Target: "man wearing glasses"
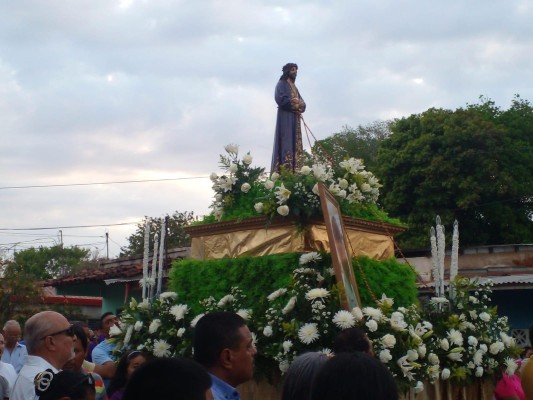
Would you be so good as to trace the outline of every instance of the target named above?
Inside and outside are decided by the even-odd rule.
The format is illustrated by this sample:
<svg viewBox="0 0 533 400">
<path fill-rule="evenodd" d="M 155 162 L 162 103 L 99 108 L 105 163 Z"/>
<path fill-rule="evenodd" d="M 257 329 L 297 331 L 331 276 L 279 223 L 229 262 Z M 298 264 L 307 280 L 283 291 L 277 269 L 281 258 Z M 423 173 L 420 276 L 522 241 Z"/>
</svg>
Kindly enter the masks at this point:
<svg viewBox="0 0 533 400">
<path fill-rule="evenodd" d="M 64 364 L 74 356 L 73 345 L 76 339 L 74 334 L 73 327 L 64 316 L 59 313 L 52 311 L 44 311 L 34 315 L 27 320 L 24 329 L 24 336 L 28 353 L 25 364 L 22 368 L 16 381 L 10 400 L 23 400 L 38 399 L 35 393 L 34 379 L 37 374 L 50 368 L 55 374 L 62 368 Z"/>
</svg>

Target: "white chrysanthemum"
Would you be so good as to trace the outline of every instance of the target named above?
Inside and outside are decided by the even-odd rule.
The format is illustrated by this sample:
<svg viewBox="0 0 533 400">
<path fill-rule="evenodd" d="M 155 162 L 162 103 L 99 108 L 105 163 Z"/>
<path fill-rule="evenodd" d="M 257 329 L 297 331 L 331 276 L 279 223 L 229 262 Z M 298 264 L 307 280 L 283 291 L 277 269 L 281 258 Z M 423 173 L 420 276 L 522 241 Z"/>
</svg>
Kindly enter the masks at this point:
<svg viewBox="0 0 533 400">
<path fill-rule="evenodd" d="M 279 215 L 283 216 L 287 216 L 289 214 L 290 210 L 288 206 L 286 205 L 282 205 L 278 207 L 277 208 L 276 210 Z"/>
<path fill-rule="evenodd" d="M 332 350 L 328 348 L 323 348 L 320 352 L 328 357 L 332 357 L 334 354 Z"/>
<path fill-rule="evenodd" d="M 491 318 L 490 314 L 487 313 L 487 312 L 483 312 L 479 314 L 479 318 L 483 321 L 485 322 L 489 322 Z"/>
<path fill-rule="evenodd" d="M 515 339 L 504 332 L 500 332 L 500 336 L 505 346 L 506 347 L 510 347 L 514 345 L 515 345 Z"/>
<path fill-rule="evenodd" d="M 299 261 L 299 265 L 305 265 L 313 261 L 318 261 L 322 259 L 321 255 L 317 252 L 307 252 L 309 253 L 304 253 L 300 255 Z"/>
<path fill-rule="evenodd" d="M 483 362 L 483 354 L 484 354 L 482 350 L 478 350 L 474 353 L 473 357 L 473 361 L 475 365 L 480 366 Z"/>
<path fill-rule="evenodd" d="M 186 328 L 181 327 L 183 328 L 179 328 L 177 332 L 177 336 L 180 337 L 182 337 L 186 330 L 184 329 Z"/>
<path fill-rule="evenodd" d="M 489 350 L 491 354 L 495 355 L 499 353 L 504 350 L 505 346 L 504 346 L 503 342 L 497 341 L 490 345 Z"/>
<path fill-rule="evenodd" d="M 143 326 L 143 322 L 141 321 L 136 321 L 134 325 L 134 330 L 137 332 L 141 330 Z"/>
<path fill-rule="evenodd" d="M 283 295 L 287 292 L 287 289 L 285 288 L 281 288 L 277 290 L 271 293 L 271 294 L 267 296 L 268 301 L 272 302 L 273 301 L 279 297 Z"/>
<path fill-rule="evenodd" d="M 284 353 L 288 353 L 292 347 L 293 345 L 292 341 L 290 340 L 285 340 L 282 345 L 284 352 Z"/>
<path fill-rule="evenodd" d="M 440 363 L 440 361 L 438 357 L 435 353 L 430 353 L 428 356 L 428 361 L 433 365 L 439 365 Z"/>
<path fill-rule="evenodd" d="M 364 317 L 364 316 L 360 307 L 356 307 L 351 310 L 353 311 L 351 311 L 354 316 L 356 321 L 358 322 L 362 320 Z"/>
<path fill-rule="evenodd" d="M 381 339 L 381 341 L 384 347 L 389 348 L 393 348 L 396 344 L 396 339 L 393 335 L 389 334 L 385 334 Z"/>
<path fill-rule="evenodd" d="M 257 213 L 261 214 L 263 211 L 264 204 L 261 202 L 257 202 L 259 203 L 255 203 L 254 208 Z"/>
<path fill-rule="evenodd" d="M 504 363 L 506 366 L 506 374 L 510 376 L 513 375 L 518 367 L 518 365 L 516 362 L 516 361 L 509 357 L 506 357 Z"/>
<path fill-rule="evenodd" d="M 450 301 L 446 298 L 442 297 L 434 297 L 430 299 L 430 302 L 433 304 L 442 304 L 447 303 Z"/>
<path fill-rule="evenodd" d="M 159 299 L 161 301 L 167 300 L 168 299 L 172 299 L 172 300 L 177 298 L 177 293 L 173 292 L 164 292 L 160 294 Z"/>
<path fill-rule="evenodd" d="M 157 357 L 167 357 L 171 355 L 170 348 L 171 346 L 165 340 L 161 340 L 157 339 L 154 341 L 153 352 L 154 356 Z"/>
<path fill-rule="evenodd" d="M 426 345 L 422 344 L 418 346 L 417 351 L 420 357 L 420 358 L 424 358 L 426 354 L 427 350 L 427 349 Z"/>
<path fill-rule="evenodd" d="M 296 303 L 297 298 L 298 297 L 294 296 L 292 297 L 291 297 L 286 305 L 282 310 L 282 314 L 286 315 L 287 314 L 293 310 Z"/>
<path fill-rule="evenodd" d="M 156 332 L 162 324 L 160 319 L 155 319 L 150 323 L 149 328 L 149 333 L 152 334 Z"/>
<path fill-rule="evenodd" d="M 235 313 L 237 314 L 246 321 L 250 319 L 252 311 L 249 309 L 240 309 Z"/>
<path fill-rule="evenodd" d="M 319 339 L 320 336 L 317 328 L 317 324 L 315 323 L 307 323 L 301 327 L 298 331 L 298 337 L 302 343 L 307 344 L 309 344 Z"/>
<path fill-rule="evenodd" d="M 477 338 L 473 336 L 469 336 L 468 339 L 468 343 L 469 345 L 474 347 L 477 346 L 478 342 Z"/>
<path fill-rule="evenodd" d="M 461 332 L 457 330 L 453 329 L 449 329 L 451 330 L 447 332 L 447 336 L 451 343 L 452 343 L 458 346 L 462 346 L 463 344 L 463 337 Z"/>
<path fill-rule="evenodd" d="M 179 321 L 185 317 L 189 310 L 188 306 L 183 304 L 178 304 L 180 305 L 175 305 L 170 308 L 170 313 L 174 316 L 176 321 Z"/>
<path fill-rule="evenodd" d="M 192 328 L 196 328 L 195 327 L 197 323 L 197 322 L 206 314 L 202 313 L 198 315 L 191 321 L 190 325 Z"/>
<path fill-rule="evenodd" d="M 344 310 L 339 310 L 341 311 L 336 312 L 332 320 L 333 323 L 338 327 L 342 329 L 346 329 L 355 326 L 355 318 L 353 314 L 348 311 Z"/>
<path fill-rule="evenodd" d="M 285 374 L 288 370 L 290 365 L 288 361 L 289 360 L 282 360 L 279 364 L 279 368 L 282 374 Z"/>
<path fill-rule="evenodd" d="M 364 315 L 365 315 L 369 318 L 377 322 L 380 322 L 384 317 L 384 316 L 381 310 L 377 308 L 370 307 L 366 307 L 362 310 Z"/>
<path fill-rule="evenodd" d="M 249 154 L 251 153 L 246 153 L 248 154 L 244 155 L 242 160 L 244 164 L 249 165 L 252 163 L 253 159 L 253 157 Z"/>
<path fill-rule="evenodd" d="M 440 367 L 437 365 L 432 365 L 427 368 L 427 373 L 431 380 L 431 381 L 435 380 L 439 377 L 440 371 Z"/>
<path fill-rule="evenodd" d="M 268 325 L 263 329 L 263 335 L 267 337 L 268 337 L 272 336 L 273 332 L 272 326 Z"/>
<path fill-rule="evenodd" d="M 484 371 L 483 367 L 479 367 L 481 366 L 477 367 L 476 366 L 475 375 L 475 376 L 479 378 L 483 376 Z"/>
<path fill-rule="evenodd" d="M 220 307 L 218 308 L 225 306 L 227 303 L 235 301 L 234 300 L 234 296 L 230 294 L 229 294 L 225 296 L 218 302 L 217 306 Z"/>
<path fill-rule="evenodd" d="M 385 349 L 379 352 L 379 358 L 382 363 L 386 363 L 393 359 L 389 349 Z"/>
<path fill-rule="evenodd" d="M 119 336 L 122 332 L 120 328 L 120 327 L 115 324 L 113 325 L 112 325 L 109 331 L 109 335 L 110 337 Z"/>
<path fill-rule="evenodd" d="M 306 299 L 311 301 L 328 297 L 330 293 L 327 289 L 321 288 L 315 288 L 308 291 L 305 296 Z"/>
<path fill-rule="evenodd" d="M 375 332 L 378 328 L 378 324 L 375 320 L 371 320 L 365 323 L 370 332 Z"/>
<path fill-rule="evenodd" d="M 417 351 L 412 349 L 409 349 L 407 352 L 407 360 L 411 362 L 412 362 L 418 359 L 419 357 L 419 355 Z"/>
</svg>

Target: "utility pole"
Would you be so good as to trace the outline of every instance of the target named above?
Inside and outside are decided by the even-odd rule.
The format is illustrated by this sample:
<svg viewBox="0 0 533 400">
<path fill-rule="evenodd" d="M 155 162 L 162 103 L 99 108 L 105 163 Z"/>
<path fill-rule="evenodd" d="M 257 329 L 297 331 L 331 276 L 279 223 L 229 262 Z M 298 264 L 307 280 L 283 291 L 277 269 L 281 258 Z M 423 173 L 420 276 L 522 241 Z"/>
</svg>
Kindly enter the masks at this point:
<svg viewBox="0 0 533 400">
<path fill-rule="evenodd" d="M 109 233 L 107 232 L 105 233 L 106 241 L 106 257 L 108 261 L 109 259 Z"/>
<path fill-rule="evenodd" d="M 60 240 L 60 246 L 63 247 L 63 237 L 62 230 L 59 230 Z"/>
</svg>

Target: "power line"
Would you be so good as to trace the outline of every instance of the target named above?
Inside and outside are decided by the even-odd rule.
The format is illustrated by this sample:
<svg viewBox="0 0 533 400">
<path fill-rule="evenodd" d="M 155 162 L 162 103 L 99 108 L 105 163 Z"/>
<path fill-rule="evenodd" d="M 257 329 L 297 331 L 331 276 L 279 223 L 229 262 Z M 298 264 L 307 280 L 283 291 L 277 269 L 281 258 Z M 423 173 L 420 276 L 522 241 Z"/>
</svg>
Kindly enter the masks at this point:
<svg viewBox="0 0 533 400">
<path fill-rule="evenodd" d="M 0 228 L 0 231 L 24 231 L 45 230 L 68 229 L 81 228 L 105 227 L 112 226 L 116 226 L 133 225 L 138 224 L 142 221 L 136 221 L 134 222 L 129 222 L 110 224 L 85 225 L 65 226 L 44 227 L 34 228 Z"/>
<path fill-rule="evenodd" d="M 8 186 L 0 187 L 0 190 L 13 189 L 45 188 L 58 187 L 90 186 L 97 185 L 125 184 L 134 183 L 160 182 L 167 181 L 191 180 L 196 179 L 203 179 L 210 178 L 207 176 L 200 176 L 198 177 L 170 178 L 155 179 L 137 180 L 118 181 L 102 182 L 79 183 L 63 184 L 36 185 L 14 186 Z"/>
</svg>

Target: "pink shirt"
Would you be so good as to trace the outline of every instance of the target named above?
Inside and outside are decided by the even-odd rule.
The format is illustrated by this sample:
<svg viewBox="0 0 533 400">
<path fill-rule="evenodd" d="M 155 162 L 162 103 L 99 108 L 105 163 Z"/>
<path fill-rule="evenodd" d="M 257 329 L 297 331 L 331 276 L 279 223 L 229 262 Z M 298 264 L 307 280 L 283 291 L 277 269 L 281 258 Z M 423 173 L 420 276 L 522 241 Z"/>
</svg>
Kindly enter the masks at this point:
<svg viewBox="0 0 533 400">
<path fill-rule="evenodd" d="M 520 400 L 526 400 L 524 392 L 522 388 L 520 378 L 516 375 L 509 376 L 504 372 L 502 378 L 498 381 L 496 385 L 494 394 L 497 400 L 515 395 L 517 395 Z"/>
</svg>

